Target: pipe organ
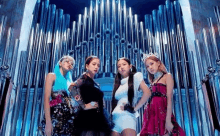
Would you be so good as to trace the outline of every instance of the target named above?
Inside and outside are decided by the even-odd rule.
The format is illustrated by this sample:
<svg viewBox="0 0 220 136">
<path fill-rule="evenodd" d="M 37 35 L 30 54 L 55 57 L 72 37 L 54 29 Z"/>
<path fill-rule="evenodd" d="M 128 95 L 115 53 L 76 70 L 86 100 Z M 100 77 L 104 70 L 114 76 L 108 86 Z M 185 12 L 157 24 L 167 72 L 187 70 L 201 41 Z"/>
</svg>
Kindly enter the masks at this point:
<svg viewBox="0 0 220 136">
<path fill-rule="evenodd" d="M 204 43 L 201 45 L 198 40 L 195 40 L 196 52 L 190 51 L 186 36 L 180 4 L 176 1 L 172 2 L 166 0 L 165 5 L 161 5 L 150 14 L 145 15 L 145 22 L 139 22 L 137 14 L 132 13 L 132 8 L 127 6 L 125 0 L 90 0 L 90 7 L 85 7 L 83 14 L 79 14 L 77 21 L 70 22 L 70 15 L 66 14 L 62 9 L 57 9 L 55 5 L 49 4 L 49 0 L 37 0 L 34 12 L 28 43 L 28 47 L 27 51 L 22 51 L 21 55 L 16 87 L 16 93 L 14 99 L 14 106 L 12 111 L 10 132 L 6 132 L 9 115 L 5 114 L 2 132 L 2 134 L 10 133 L 12 135 L 40 135 L 37 128 L 39 123 L 43 116 L 44 84 L 47 73 L 52 71 L 59 58 L 64 55 L 68 54 L 74 57 L 77 62 L 73 71 L 73 79 L 79 77 L 84 71 L 85 58 L 91 55 L 97 55 L 100 59 L 101 65 L 99 73 L 96 78 L 104 78 L 108 74 L 111 79 L 117 71 L 116 61 L 123 56 L 129 58 L 138 71 L 142 72 L 147 83 L 147 73 L 144 65 L 141 61 L 142 53 L 158 53 L 160 58 L 164 63 L 168 71 L 173 74 L 175 85 L 174 92 L 173 109 L 178 122 L 185 131 L 187 136 L 199 136 L 206 135 L 206 130 L 209 135 L 214 135 L 214 131 L 208 114 L 201 106 L 201 99 L 199 95 L 201 88 L 197 81 L 195 61 L 198 62 L 200 82 L 206 77 L 210 80 L 216 102 L 215 105 L 218 113 L 220 112 L 219 107 L 220 95 L 219 78 L 219 70 L 220 63 L 218 42 L 215 35 L 220 35 L 220 14 L 219 7 L 214 8 L 216 18 L 208 18 L 207 21 L 209 25 L 208 31 L 204 28 L 202 32 Z M 0 77 L 1 99 L 2 100 L 5 77 L 10 77 L 12 82 L 14 79 L 14 74 L 19 42 L 17 38 L 14 44 L 10 41 L 13 36 L 13 28 L 6 28 L 5 24 L 7 20 L 7 16 L 2 16 L 0 24 L 0 44 L 5 44 L 4 56 L 0 59 L 1 73 Z M 111 106 L 111 94 L 106 90 L 105 95 L 106 106 L 109 112 Z M 139 111 L 141 116 L 138 119 L 137 132 L 141 130 L 144 108 Z M 218 33 L 214 30 L 213 19 L 217 20 Z M 7 35 L 7 39 L 5 43 L 2 42 L 3 35 Z M 206 56 L 202 56 L 204 47 Z M 207 130 L 202 129 L 203 126 L 207 126 Z M 4 110 L 7 114 L 10 111 Z"/>
</svg>

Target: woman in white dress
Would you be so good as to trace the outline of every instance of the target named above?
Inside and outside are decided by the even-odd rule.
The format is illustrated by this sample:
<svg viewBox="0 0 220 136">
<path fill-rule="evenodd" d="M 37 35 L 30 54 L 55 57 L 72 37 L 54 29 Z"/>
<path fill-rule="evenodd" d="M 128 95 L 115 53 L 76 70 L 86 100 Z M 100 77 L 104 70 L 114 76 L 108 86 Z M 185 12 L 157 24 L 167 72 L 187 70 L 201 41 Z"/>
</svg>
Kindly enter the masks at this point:
<svg viewBox="0 0 220 136">
<path fill-rule="evenodd" d="M 120 58 L 117 62 L 118 73 L 116 74 L 112 98 L 112 120 L 114 124 L 112 135 L 115 136 L 136 136 L 136 124 L 137 110 L 143 106 L 148 99 L 150 97 L 151 93 L 145 82 L 144 82 L 142 73 L 138 72 L 136 72 L 136 68 L 132 65 L 131 64 L 129 59 L 125 58 Z M 139 90 L 143 90 L 143 95 L 137 105 L 136 105 L 138 97 Z"/>
</svg>

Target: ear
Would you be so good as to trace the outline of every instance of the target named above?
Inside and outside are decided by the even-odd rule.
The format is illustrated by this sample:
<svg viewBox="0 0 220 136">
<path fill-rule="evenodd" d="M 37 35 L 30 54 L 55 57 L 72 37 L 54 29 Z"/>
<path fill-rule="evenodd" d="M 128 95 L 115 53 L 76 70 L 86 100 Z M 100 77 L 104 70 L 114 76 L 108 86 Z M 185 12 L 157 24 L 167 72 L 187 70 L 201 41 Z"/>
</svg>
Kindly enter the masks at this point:
<svg viewBox="0 0 220 136">
<path fill-rule="evenodd" d="M 86 64 L 86 71 L 88 68 L 88 64 Z"/>
<path fill-rule="evenodd" d="M 59 66 L 63 65 L 62 64 L 62 62 L 59 62 Z"/>
</svg>

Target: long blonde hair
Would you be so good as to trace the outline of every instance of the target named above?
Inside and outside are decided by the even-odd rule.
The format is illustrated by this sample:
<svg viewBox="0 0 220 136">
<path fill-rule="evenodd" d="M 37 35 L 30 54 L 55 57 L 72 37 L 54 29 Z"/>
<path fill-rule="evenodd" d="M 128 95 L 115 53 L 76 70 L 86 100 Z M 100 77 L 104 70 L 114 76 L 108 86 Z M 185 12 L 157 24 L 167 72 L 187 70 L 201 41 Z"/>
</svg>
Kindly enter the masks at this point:
<svg viewBox="0 0 220 136">
<path fill-rule="evenodd" d="M 158 68 L 158 70 L 164 74 L 168 73 L 167 72 L 167 70 L 165 66 L 161 60 L 159 58 L 152 54 L 153 55 L 151 55 L 145 59 L 144 63 L 146 67 L 146 60 L 150 59 L 151 60 L 155 61 L 156 62 L 160 62 L 160 64 Z M 148 80 L 151 82 L 149 83 L 153 83 L 154 75 L 152 74 L 147 70 L 148 74 Z"/>
</svg>

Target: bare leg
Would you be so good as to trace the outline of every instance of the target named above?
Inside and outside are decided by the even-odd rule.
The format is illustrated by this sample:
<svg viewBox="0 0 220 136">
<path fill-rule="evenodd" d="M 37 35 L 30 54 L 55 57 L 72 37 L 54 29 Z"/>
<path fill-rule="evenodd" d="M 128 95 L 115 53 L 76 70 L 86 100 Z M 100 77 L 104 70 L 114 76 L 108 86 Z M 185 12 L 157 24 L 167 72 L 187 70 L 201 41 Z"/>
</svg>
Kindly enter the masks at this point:
<svg viewBox="0 0 220 136">
<path fill-rule="evenodd" d="M 111 136 L 120 136 L 120 133 L 113 131 L 112 130 Z"/>
<path fill-rule="evenodd" d="M 136 131 L 133 129 L 124 129 L 122 132 L 122 136 L 136 136 Z"/>
</svg>

